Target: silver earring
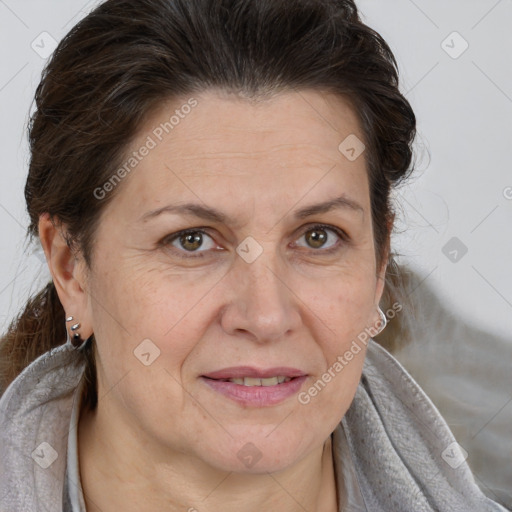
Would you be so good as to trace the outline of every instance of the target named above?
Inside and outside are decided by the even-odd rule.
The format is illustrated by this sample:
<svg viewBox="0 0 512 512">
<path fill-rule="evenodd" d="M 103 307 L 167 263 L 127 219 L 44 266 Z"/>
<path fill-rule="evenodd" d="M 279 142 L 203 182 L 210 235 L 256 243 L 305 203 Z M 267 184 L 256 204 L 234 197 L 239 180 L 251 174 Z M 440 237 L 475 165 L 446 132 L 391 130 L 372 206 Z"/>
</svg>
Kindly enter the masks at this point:
<svg viewBox="0 0 512 512">
<path fill-rule="evenodd" d="M 386 316 L 380 307 L 377 308 L 380 318 L 380 325 L 378 328 L 378 330 L 377 335 L 381 333 L 385 328 L 387 324 L 387 320 Z"/>
<path fill-rule="evenodd" d="M 72 336 L 70 336 L 69 332 L 66 325 L 67 339 L 66 344 L 70 345 L 76 350 L 83 350 L 91 339 L 92 339 L 93 335 L 91 335 L 87 340 L 83 340 L 77 330 L 81 327 L 81 324 L 77 322 L 71 326 Z M 66 324 L 74 321 L 74 317 L 70 316 L 66 318 Z"/>
</svg>

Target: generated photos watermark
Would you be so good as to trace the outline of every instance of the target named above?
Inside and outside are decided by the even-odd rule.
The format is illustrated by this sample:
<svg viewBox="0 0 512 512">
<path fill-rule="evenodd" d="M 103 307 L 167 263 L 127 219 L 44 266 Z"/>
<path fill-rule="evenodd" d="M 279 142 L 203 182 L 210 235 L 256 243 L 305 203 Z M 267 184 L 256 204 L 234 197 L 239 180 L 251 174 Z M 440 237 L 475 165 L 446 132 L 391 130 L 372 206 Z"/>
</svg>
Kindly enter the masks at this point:
<svg viewBox="0 0 512 512">
<path fill-rule="evenodd" d="M 299 393 L 298 400 L 302 405 L 306 405 L 310 403 L 312 398 L 318 395 L 349 363 L 362 349 L 361 345 L 367 346 L 369 340 L 379 333 L 383 326 L 383 320 L 379 319 L 374 325 L 362 331 L 352 343 L 349 349 L 345 351 L 343 355 L 338 355 L 335 362 L 322 374 L 320 378 L 305 391 Z M 385 313 L 386 319 L 393 319 L 403 308 L 400 303 L 396 302 Z"/>
<path fill-rule="evenodd" d="M 198 104 L 198 102 L 195 98 L 191 98 L 178 109 L 176 109 L 174 114 L 166 121 L 161 123 L 153 129 L 151 135 L 149 135 L 139 149 L 133 152 L 131 156 L 125 161 L 102 187 L 97 187 L 93 193 L 94 197 L 98 200 L 104 200 L 108 193 L 112 192 L 119 183 L 136 168 L 145 157 L 149 155 L 152 150 L 156 148 L 163 139 L 167 135 L 187 117 Z"/>
</svg>

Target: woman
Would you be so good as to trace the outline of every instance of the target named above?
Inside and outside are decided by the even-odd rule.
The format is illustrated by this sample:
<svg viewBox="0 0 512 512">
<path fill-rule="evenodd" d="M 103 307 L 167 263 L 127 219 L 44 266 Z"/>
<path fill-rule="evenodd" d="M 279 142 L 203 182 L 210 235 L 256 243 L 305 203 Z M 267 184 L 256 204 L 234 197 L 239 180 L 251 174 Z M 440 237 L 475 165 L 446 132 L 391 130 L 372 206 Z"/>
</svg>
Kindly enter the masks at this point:
<svg viewBox="0 0 512 512">
<path fill-rule="evenodd" d="M 389 191 L 409 174 L 416 117 L 400 92 L 394 56 L 380 36 L 362 23 L 352 0 L 107 0 L 81 22 L 61 42 L 46 69 L 36 93 L 37 107 L 30 126 L 31 160 L 26 192 L 31 234 L 41 240 L 53 281 L 29 303 L 2 341 L 4 393 L 0 402 L 2 479 L 0 506 L 8 511 L 262 511 L 462 511 L 505 510 L 481 493 L 451 432 L 431 402 L 397 361 L 371 339 L 385 327 L 386 317 L 401 314 L 400 302 L 384 312 L 378 308 L 392 260 L 388 241 L 394 220 Z"/>
</svg>

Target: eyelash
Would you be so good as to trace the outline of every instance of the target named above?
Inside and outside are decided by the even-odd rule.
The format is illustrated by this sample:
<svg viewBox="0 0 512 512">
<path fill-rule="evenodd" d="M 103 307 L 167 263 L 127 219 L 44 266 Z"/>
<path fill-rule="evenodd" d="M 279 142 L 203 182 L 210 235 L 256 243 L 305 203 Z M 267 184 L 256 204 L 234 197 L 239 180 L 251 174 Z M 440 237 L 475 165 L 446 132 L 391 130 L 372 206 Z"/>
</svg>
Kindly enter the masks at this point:
<svg viewBox="0 0 512 512">
<path fill-rule="evenodd" d="M 168 247 L 174 241 L 185 235 L 198 233 L 205 234 L 213 239 L 213 237 L 208 233 L 207 228 L 195 228 L 184 230 L 167 236 L 158 244 L 164 247 Z M 334 226 L 322 224 L 315 224 L 303 231 L 299 238 L 305 234 L 316 229 L 321 230 L 331 231 L 338 235 L 343 243 L 349 243 L 349 236 L 342 230 Z M 197 258 L 204 258 L 207 251 L 188 252 L 185 256 L 182 251 L 178 250 L 176 252 L 178 256 L 184 259 Z M 310 249 L 314 252 L 321 253 L 325 255 L 329 255 L 340 250 L 341 249 L 340 244 L 337 244 L 329 249 Z"/>
</svg>

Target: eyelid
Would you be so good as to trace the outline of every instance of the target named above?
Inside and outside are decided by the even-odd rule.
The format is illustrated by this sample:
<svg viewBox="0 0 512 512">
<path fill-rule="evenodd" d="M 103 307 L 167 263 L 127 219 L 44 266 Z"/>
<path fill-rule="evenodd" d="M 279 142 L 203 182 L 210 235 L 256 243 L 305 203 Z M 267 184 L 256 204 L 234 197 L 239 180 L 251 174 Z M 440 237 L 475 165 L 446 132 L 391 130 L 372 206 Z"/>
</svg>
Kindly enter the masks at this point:
<svg viewBox="0 0 512 512">
<path fill-rule="evenodd" d="M 212 228 L 204 227 L 199 227 L 195 228 L 188 228 L 166 236 L 158 243 L 158 246 L 171 250 L 175 254 L 182 258 L 186 259 L 203 257 L 207 251 L 199 251 L 188 252 L 188 256 L 186 251 L 175 248 L 171 246 L 172 242 L 179 238 L 188 234 L 200 233 L 209 237 L 216 243 L 217 243 L 214 238 L 209 232 Z"/>
<path fill-rule="evenodd" d="M 188 234 L 200 233 L 208 236 L 216 243 L 215 239 L 210 233 L 213 228 L 205 227 L 198 227 L 196 228 L 188 228 L 166 236 L 159 242 L 159 245 L 167 248 L 177 239 Z M 336 226 L 319 223 L 310 223 L 300 228 L 297 238 L 301 237 L 306 233 L 315 229 L 323 229 L 331 231 L 338 235 L 344 244 L 350 242 L 350 236 L 343 230 Z M 201 250 L 189 252 L 187 256 L 185 252 L 172 247 L 173 252 L 178 253 L 179 257 L 186 258 L 195 258 L 204 257 L 204 254 L 209 252 L 209 250 L 199 251 Z M 311 248 L 310 250 L 319 254 L 328 254 L 340 250 L 339 243 L 328 249 L 315 249 Z"/>
<path fill-rule="evenodd" d="M 320 229 L 333 232 L 340 238 L 343 245 L 350 243 L 350 238 L 346 232 L 342 229 L 336 226 L 331 225 L 327 224 L 317 223 L 312 223 L 307 225 L 303 228 L 301 228 L 299 238 L 303 236 L 306 232 L 312 231 L 316 229 Z M 325 255 L 331 254 L 340 250 L 342 250 L 339 243 L 327 249 L 315 249 L 311 248 L 309 249 L 311 252 Z M 305 247 L 299 246 L 306 250 L 308 249 Z"/>
<path fill-rule="evenodd" d="M 344 230 L 336 226 L 327 224 L 319 223 L 312 223 L 305 226 L 304 229 L 301 229 L 301 235 L 309 231 L 316 229 L 322 229 L 329 230 L 334 232 L 344 240 L 348 241 L 350 237 Z"/>
</svg>

